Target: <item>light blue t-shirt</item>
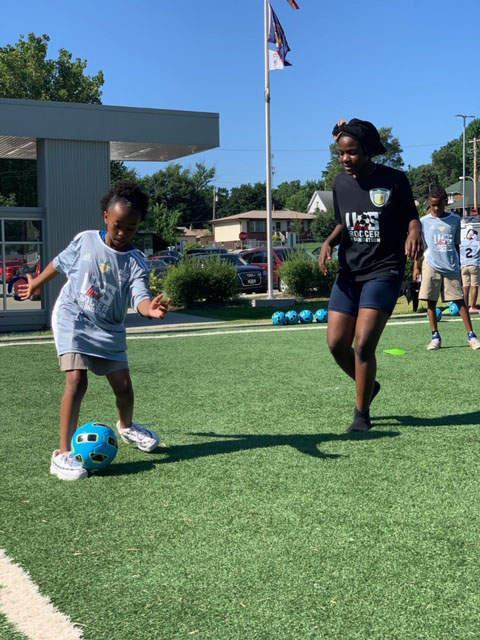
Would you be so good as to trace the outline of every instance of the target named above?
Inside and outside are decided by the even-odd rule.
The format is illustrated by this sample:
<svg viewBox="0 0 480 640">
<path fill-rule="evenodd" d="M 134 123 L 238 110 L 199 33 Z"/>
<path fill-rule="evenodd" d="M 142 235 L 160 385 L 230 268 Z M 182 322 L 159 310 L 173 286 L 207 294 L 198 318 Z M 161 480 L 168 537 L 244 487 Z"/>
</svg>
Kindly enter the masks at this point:
<svg viewBox="0 0 480 640">
<path fill-rule="evenodd" d="M 136 310 L 139 303 L 143 300 L 151 297 L 148 285 L 148 268 L 142 255 L 136 248 L 122 253 L 107 246 L 102 238 L 100 231 L 85 231 L 78 234 L 67 247 L 52 261 L 56 270 L 66 275 L 67 280 L 55 304 L 52 316 L 52 326 L 58 355 L 75 352 L 120 361 L 127 361 L 126 332 L 124 323 L 129 306 Z"/>
<path fill-rule="evenodd" d="M 456 275 L 460 275 L 460 266 L 459 257 L 455 245 L 460 245 L 460 232 L 461 218 L 456 214 L 450 214 L 444 217 L 437 217 L 429 214 L 421 218 L 423 238 L 427 247 L 424 256 L 428 264 L 435 270 L 443 275 L 449 276 Z"/>
</svg>

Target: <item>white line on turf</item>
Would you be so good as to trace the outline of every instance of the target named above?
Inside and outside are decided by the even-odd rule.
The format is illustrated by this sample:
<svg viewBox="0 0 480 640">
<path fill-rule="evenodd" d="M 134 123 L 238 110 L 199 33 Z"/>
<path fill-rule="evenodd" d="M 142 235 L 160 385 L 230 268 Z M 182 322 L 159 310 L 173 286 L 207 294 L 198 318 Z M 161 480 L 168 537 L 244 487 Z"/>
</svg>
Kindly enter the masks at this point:
<svg viewBox="0 0 480 640">
<path fill-rule="evenodd" d="M 83 634 L 72 622 L 69 618 L 55 608 L 48 598 L 42 595 L 27 573 L 19 566 L 11 561 L 4 551 L 0 548 L 0 610 L 11 624 L 30 640 L 82 640 Z"/>
<path fill-rule="evenodd" d="M 326 330 L 328 324 L 321 324 L 319 325 L 310 325 L 284 326 L 280 327 L 276 326 L 271 326 L 267 328 L 229 329 L 210 331 L 201 331 L 166 334 L 155 334 L 127 335 L 127 340 L 141 340 L 164 339 L 196 337 L 253 333 L 275 332 L 279 334 L 284 331 L 319 330 Z M 54 339 L 40 341 L 30 340 L 14 342 L 0 342 L 0 347 L 34 345 L 47 344 L 49 345 L 54 344 Z M 393 326 L 403 326 L 421 324 L 428 324 L 428 320 L 424 319 L 416 320 L 392 320 L 387 323 L 386 328 Z M 450 318 L 446 322 L 461 322 L 462 318 Z M 478 318 L 472 318 L 473 321 Z M 445 324 L 445 320 L 441 322 Z"/>
</svg>

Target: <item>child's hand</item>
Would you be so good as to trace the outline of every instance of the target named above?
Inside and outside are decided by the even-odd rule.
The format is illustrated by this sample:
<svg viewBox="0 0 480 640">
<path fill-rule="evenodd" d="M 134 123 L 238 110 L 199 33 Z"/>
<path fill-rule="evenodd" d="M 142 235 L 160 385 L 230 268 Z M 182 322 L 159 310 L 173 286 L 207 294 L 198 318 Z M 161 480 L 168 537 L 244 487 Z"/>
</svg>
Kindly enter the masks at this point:
<svg viewBox="0 0 480 640">
<path fill-rule="evenodd" d="M 172 302 L 169 297 L 166 302 L 162 302 L 163 294 L 160 294 L 151 300 L 149 312 L 150 317 L 154 318 L 158 318 L 160 319 L 164 317 L 168 310 L 168 305 Z"/>
<path fill-rule="evenodd" d="M 28 281 L 26 283 L 23 281 L 18 282 L 17 290 L 17 294 L 19 298 L 23 301 L 29 299 L 33 294 L 34 289 L 31 285 L 33 279 L 31 274 L 27 274 L 26 277 Z"/>
</svg>

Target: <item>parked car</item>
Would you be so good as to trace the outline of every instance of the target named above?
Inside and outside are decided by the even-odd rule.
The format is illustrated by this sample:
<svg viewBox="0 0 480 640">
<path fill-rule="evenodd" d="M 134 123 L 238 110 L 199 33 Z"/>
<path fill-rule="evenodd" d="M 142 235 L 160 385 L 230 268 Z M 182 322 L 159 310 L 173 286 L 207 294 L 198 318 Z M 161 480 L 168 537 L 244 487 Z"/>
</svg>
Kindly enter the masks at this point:
<svg viewBox="0 0 480 640">
<path fill-rule="evenodd" d="M 160 253 L 160 254 L 154 256 L 150 256 L 149 260 L 162 260 L 168 264 L 169 265 L 176 265 L 179 261 L 181 259 L 173 255 L 169 254 Z"/>
<path fill-rule="evenodd" d="M 27 274 L 31 275 L 34 279 L 40 274 L 41 270 L 40 261 L 23 264 L 18 270 L 15 276 L 9 281 L 8 288 L 8 293 L 10 293 L 14 296 L 15 300 L 19 301 L 18 289 L 19 285 L 28 281 Z M 33 293 L 30 299 L 32 300 L 36 300 L 40 299 L 41 289 L 39 286 Z"/>
<path fill-rule="evenodd" d="M 267 275 L 265 270 L 255 265 L 248 265 L 239 255 L 227 253 L 217 254 L 196 254 L 189 258 L 193 260 L 206 261 L 214 259 L 220 259 L 229 262 L 235 266 L 239 283 L 241 293 L 265 293 L 267 290 Z"/>
<path fill-rule="evenodd" d="M 316 259 L 311 253 L 301 248 L 295 249 L 291 249 L 284 247 L 272 247 L 273 259 L 273 286 L 281 292 L 285 292 L 287 288 L 285 283 L 278 275 L 278 268 L 287 260 L 288 256 L 291 252 L 300 251 L 314 260 Z M 266 272 L 267 268 L 267 247 L 260 247 L 255 249 L 244 250 L 239 254 L 248 264 L 262 267 Z"/>
<path fill-rule="evenodd" d="M 153 258 L 157 256 L 162 257 L 166 256 L 167 255 L 172 256 L 176 258 L 179 260 L 181 259 L 182 255 L 177 249 L 163 249 L 158 252 L 155 256 L 151 256 L 151 258 Z"/>
<path fill-rule="evenodd" d="M 167 272 L 171 265 L 167 264 L 164 260 L 158 257 L 154 257 L 156 258 L 146 260 L 146 262 L 150 272 L 154 271 L 153 272 L 156 276 L 163 275 Z"/>
<path fill-rule="evenodd" d="M 25 264 L 25 260 L 21 259 L 5 259 L 5 279 L 7 283 L 15 276 L 20 268 Z M 0 278 L 4 277 L 3 276 L 3 264 L 4 263 L 0 262 Z"/>
<path fill-rule="evenodd" d="M 227 249 L 218 247 L 204 247 L 200 248 L 194 248 L 188 251 L 186 255 L 210 254 L 228 254 Z"/>
</svg>

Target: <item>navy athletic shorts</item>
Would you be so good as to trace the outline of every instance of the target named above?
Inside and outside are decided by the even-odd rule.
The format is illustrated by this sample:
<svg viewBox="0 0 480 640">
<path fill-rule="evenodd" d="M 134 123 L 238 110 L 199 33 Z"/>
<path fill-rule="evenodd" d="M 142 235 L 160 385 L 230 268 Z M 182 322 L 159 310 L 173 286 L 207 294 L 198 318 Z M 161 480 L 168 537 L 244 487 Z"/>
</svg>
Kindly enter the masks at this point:
<svg viewBox="0 0 480 640">
<path fill-rule="evenodd" d="M 343 313 L 357 317 L 359 308 L 369 308 L 382 310 L 390 315 L 395 307 L 400 291 L 402 280 L 397 278 L 378 278 L 360 282 L 355 282 L 345 277 L 339 275 L 332 289 L 329 304 L 329 310 Z"/>
</svg>

